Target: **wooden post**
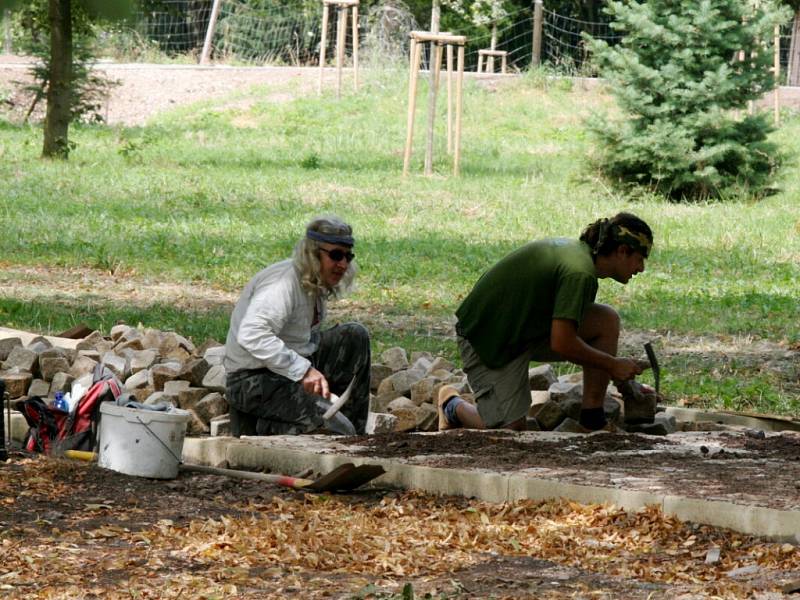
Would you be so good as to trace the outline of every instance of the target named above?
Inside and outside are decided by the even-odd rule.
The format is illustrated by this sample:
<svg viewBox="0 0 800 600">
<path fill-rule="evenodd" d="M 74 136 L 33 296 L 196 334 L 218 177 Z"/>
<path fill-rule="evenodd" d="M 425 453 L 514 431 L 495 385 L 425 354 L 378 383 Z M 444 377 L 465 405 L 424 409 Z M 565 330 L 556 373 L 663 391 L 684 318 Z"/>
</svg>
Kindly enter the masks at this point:
<svg viewBox="0 0 800 600">
<path fill-rule="evenodd" d="M 534 0 L 534 15 L 532 49 L 532 66 L 537 67 L 541 64 L 542 36 L 543 10 L 543 0 Z"/>
<path fill-rule="evenodd" d="M 352 33 L 353 39 L 352 43 L 353 51 L 353 66 L 354 90 L 357 91 L 359 83 L 358 71 L 359 67 L 358 62 L 359 38 L 358 4 L 352 5 Z"/>
<path fill-rule="evenodd" d="M 408 175 L 413 141 L 414 118 L 416 105 L 417 79 L 421 57 L 421 44 L 412 38 L 411 43 L 411 54 L 409 80 L 408 113 L 407 118 L 407 135 L 404 156 L 403 176 Z"/>
<path fill-rule="evenodd" d="M 490 46 L 490 50 L 495 52 L 497 43 L 497 27 L 496 23 L 493 23 L 492 26 Z M 486 71 L 493 74 L 495 70 L 494 55 L 489 55 L 487 59 L 486 66 Z"/>
<path fill-rule="evenodd" d="M 200 59 L 200 64 L 207 64 L 210 55 L 211 46 L 216 25 L 221 6 L 222 0 L 214 0 L 212 7 L 211 13 L 202 51 Z"/>
<path fill-rule="evenodd" d="M 482 72 L 483 60 L 483 54 L 479 52 L 478 55 L 477 69 L 477 73 L 481 73 Z"/>
<path fill-rule="evenodd" d="M 453 172 L 455 176 L 459 176 L 460 151 L 462 119 L 462 98 L 463 82 L 464 60 L 464 46 L 460 44 L 458 48 L 457 69 L 456 104 L 456 113 L 455 134 L 454 151 Z"/>
<path fill-rule="evenodd" d="M 507 54 L 503 54 L 501 58 L 501 73 L 504 74 L 507 72 Z"/>
<path fill-rule="evenodd" d="M 452 81 L 453 59 L 453 47 L 449 43 L 446 47 L 447 90 L 447 124 L 446 128 L 447 132 L 447 151 L 448 155 L 452 154 L 453 141 L 452 137 Z"/>
<path fill-rule="evenodd" d="M 327 3 L 323 3 L 322 26 L 320 48 L 320 63 L 319 78 L 318 93 L 321 94 L 322 90 L 323 78 L 325 59 L 327 40 L 327 34 L 329 15 L 329 8 Z"/>
<path fill-rule="evenodd" d="M 433 134 L 434 130 L 437 95 L 438 91 L 435 79 L 435 72 L 434 63 L 440 61 L 439 51 L 439 47 L 436 40 L 431 40 L 429 54 L 429 82 L 428 99 L 427 132 L 426 149 L 424 163 L 424 171 L 426 175 L 432 175 L 433 153 Z M 431 23 L 431 34 L 439 34 L 440 18 L 440 7 L 439 0 L 433 0 L 432 4 Z"/>
<path fill-rule="evenodd" d="M 780 26 L 775 24 L 774 33 L 774 75 L 775 79 L 774 100 L 774 123 L 777 127 L 780 123 L 780 56 Z"/>
<path fill-rule="evenodd" d="M 338 15 L 337 26 L 336 55 L 337 81 L 337 86 L 336 91 L 337 99 L 341 97 L 342 70 L 344 59 L 346 38 L 347 16 L 347 8 L 341 6 L 337 6 L 337 17 Z"/>
</svg>

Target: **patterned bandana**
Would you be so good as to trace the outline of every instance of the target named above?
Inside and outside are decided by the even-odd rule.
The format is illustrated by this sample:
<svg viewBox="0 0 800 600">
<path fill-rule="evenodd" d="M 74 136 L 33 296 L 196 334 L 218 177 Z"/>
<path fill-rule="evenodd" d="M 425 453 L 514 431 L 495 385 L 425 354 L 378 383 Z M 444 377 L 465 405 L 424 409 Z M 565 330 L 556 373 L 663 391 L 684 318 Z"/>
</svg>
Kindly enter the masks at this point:
<svg viewBox="0 0 800 600">
<path fill-rule="evenodd" d="M 352 247 L 355 242 L 353 236 L 346 235 L 326 234 L 308 229 L 306 233 L 307 238 L 321 242 Z"/>
<path fill-rule="evenodd" d="M 611 232 L 615 240 L 621 244 L 629 246 L 631 250 L 640 252 L 647 259 L 653 243 L 643 234 L 638 232 L 634 232 L 622 225 L 616 225 L 611 227 Z"/>
</svg>

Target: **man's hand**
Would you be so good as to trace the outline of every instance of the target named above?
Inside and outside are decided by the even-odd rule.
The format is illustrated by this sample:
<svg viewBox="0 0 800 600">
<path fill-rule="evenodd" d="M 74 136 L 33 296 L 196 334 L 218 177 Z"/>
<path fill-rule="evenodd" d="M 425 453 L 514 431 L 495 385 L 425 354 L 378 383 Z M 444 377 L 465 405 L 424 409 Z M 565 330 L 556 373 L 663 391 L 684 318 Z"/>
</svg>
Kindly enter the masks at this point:
<svg viewBox="0 0 800 600">
<path fill-rule="evenodd" d="M 324 375 L 312 366 L 308 369 L 301 382 L 305 391 L 310 394 L 319 395 L 326 399 L 330 399 L 330 393 L 328 383 Z"/>
<path fill-rule="evenodd" d="M 636 360 L 622 357 L 615 357 L 612 362 L 609 373 L 613 381 L 626 381 L 632 379 L 637 375 L 643 372 L 642 368 Z"/>
</svg>

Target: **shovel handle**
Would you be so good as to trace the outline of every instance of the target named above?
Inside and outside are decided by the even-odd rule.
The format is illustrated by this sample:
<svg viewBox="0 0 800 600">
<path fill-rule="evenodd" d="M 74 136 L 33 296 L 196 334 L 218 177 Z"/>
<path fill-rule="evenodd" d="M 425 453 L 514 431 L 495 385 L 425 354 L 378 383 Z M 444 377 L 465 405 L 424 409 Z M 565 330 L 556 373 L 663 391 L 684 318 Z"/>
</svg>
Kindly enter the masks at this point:
<svg viewBox="0 0 800 600">
<path fill-rule="evenodd" d="M 305 488 L 314 482 L 308 479 L 298 478 L 285 475 L 259 473 L 248 471 L 243 471 L 182 463 L 179 468 L 183 470 L 238 478 L 243 479 L 251 479 L 263 481 L 295 489 Z"/>
<path fill-rule="evenodd" d="M 65 457 L 74 459 L 83 460 L 88 462 L 94 460 L 97 456 L 95 452 L 89 451 L 71 450 L 67 450 L 63 452 Z"/>
</svg>

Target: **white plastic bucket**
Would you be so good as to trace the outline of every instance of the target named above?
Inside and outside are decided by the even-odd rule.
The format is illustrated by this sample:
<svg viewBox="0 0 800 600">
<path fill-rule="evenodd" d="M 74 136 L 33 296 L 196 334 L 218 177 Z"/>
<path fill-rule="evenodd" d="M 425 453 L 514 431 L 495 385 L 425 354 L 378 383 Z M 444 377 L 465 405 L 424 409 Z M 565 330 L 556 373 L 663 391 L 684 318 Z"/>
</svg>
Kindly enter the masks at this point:
<svg viewBox="0 0 800 600">
<path fill-rule="evenodd" d="M 181 409 L 165 412 L 123 407 L 110 402 L 104 402 L 100 405 L 99 448 L 98 464 L 102 467 L 130 475 L 161 479 L 172 479 L 177 476 L 187 424 L 190 419 L 190 413 Z"/>
</svg>

